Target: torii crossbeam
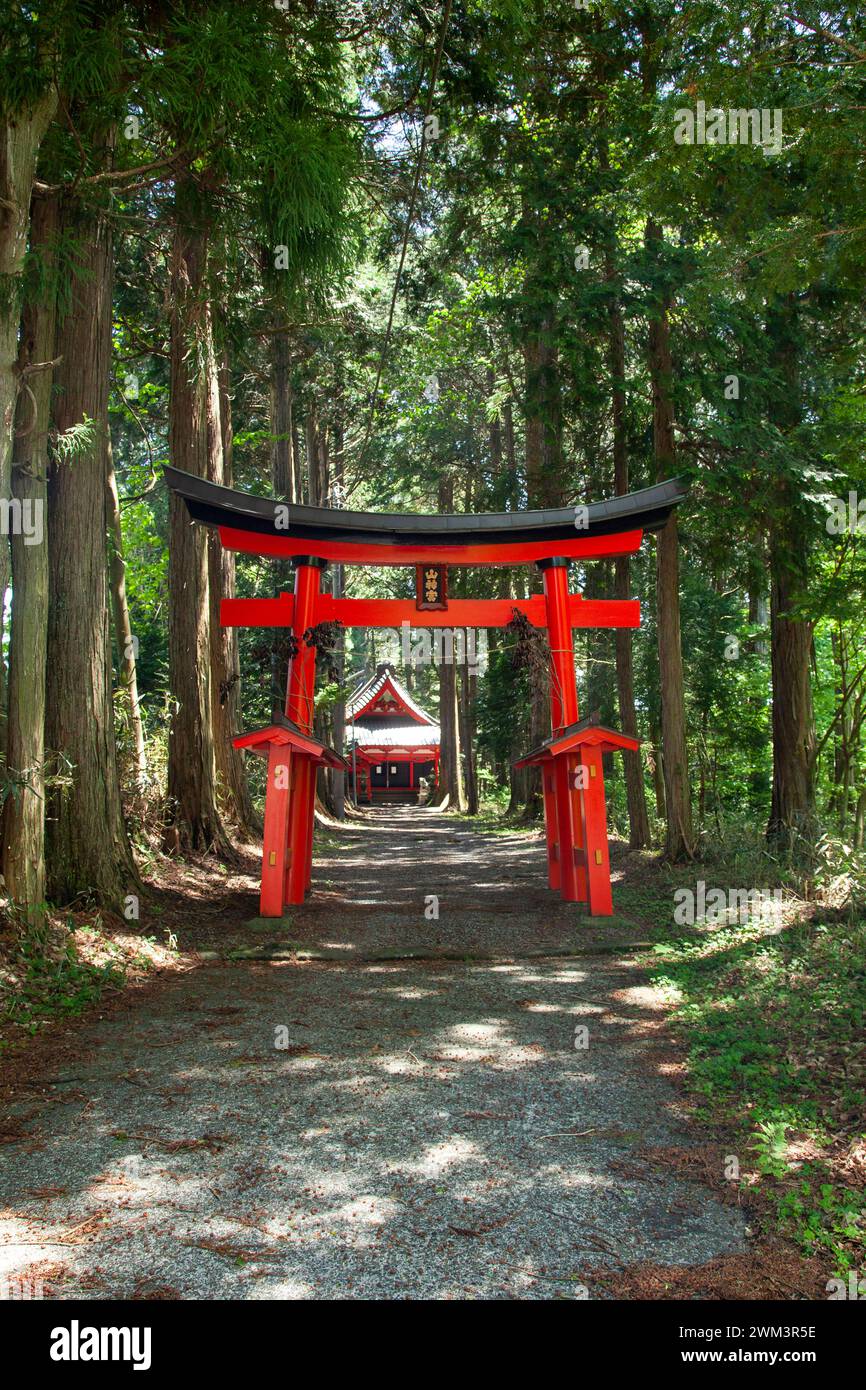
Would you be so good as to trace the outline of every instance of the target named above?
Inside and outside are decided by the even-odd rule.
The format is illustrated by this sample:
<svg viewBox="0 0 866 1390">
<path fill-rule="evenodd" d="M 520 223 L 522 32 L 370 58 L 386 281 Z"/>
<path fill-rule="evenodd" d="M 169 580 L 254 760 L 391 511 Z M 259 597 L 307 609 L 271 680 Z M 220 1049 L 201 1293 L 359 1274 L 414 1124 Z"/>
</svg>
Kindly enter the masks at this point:
<svg viewBox="0 0 866 1390">
<path fill-rule="evenodd" d="M 518 611 L 535 627 L 547 628 L 551 655 L 551 739 L 516 764 L 540 766 L 543 784 L 549 884 L 565 900 L 586 903 L 591 914 L 612 914 L 602 753 L 617 748 L 637 750 L 639 740 L 601 727 L 594 719 L 579 721 L 572 628 L 637 628 L 641 619 L 638 600 L 588 600 L 568 592 L 569 562 L 634 554 L 646 532 L 660 530 L 687 491 L 679 479 L 589 506 L 472 516 L 364 513 L 287 504 L 228 489 L 168 466 L 165 471 L 174 506 L 185 505 L 192 520 L 216 527 L 224 547 L 238 552 L 293 560 L 295 591 L 275 598 L 223 600 L 221 618 L 223 626 L 285 627 L 294 636 L 284 716 L 267 728 L 234 739 L 268 759 L 261 903 L 262 916 L 280 916 L 285 906 L 303 902 L 311 877 L 315 775 L 318 764 L 340 765 L 339 756 L 311 737 L 316 650 L 309 638 L 320 623 L 336 621 L 348 626 L 455 628 L 506 626 Z M 526 600 L 450 600 L 447 596 L 447 567 L 534 563 L 543 573 L 543 593 Z M 416 566 L 416 600 L 339 599 L 321 592 L 321 572 L 332 561 L 343 564 Z"/>
</svg>

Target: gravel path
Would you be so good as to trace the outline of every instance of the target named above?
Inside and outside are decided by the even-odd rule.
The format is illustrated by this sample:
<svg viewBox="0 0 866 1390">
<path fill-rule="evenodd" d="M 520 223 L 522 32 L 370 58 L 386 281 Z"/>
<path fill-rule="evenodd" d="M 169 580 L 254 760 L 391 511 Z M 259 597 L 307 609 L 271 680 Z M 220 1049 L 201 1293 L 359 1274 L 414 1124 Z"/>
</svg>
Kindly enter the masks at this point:
<svg viewBox="0 0 866 1390">
<path fill-rule="evenodd" d="M 313 894 L 302 909 L 290 909 L 281 924 L 261 918 L 248 922 L 241 953 L 272 958 L 281 953 L 336 960 L 413 955 L 442 958 L 571 953 L 591 947 L 630 944 L 640 933 L 634 924 L 621 918 L 590 918 L 548 889 L 545 842 L 542 833 L 485 833 L 437 811 L 410 807 L 377 808 L 363 823 L 351 822 L 339 834 L 339 848 L 317 853 L 313 870 Z M 622 872 L 613 865 L 614 892 Z"/>
<path fill-rule="evenodd" d="M 26 1137 L 4 1147 L 0 1183 L 0 1277 L 43 1277 L 54 1297 L 315 1298 L 541 1298 L 598 1296 L 591 1270 L 648 1260 L 692 1265 L 747 1248 L 742 1216 L 703 1187 L 641 1159 L 643 1146 L 699 1143 L 652 1046 L 660 1003 L 626 959 L 603 953 L 566 959 L 289 960 L 207 963 L 94 1022 L 79 1064 L 62 1070 L 18 1112 Z M 447 873 L 429 866 L 420 837 L 411 869 L 394 845 L 428 833 L 388 818 L 365 842 L 371 914 L 397 893 L 410 909 L 439 883 L 458 916 L 485 924 L 487 949 L 507 958 L 521 914 L 493 872 L 486 887 L 477 882 L 480 835 L 444 821 L 455 848 Z M 297 919 L 316 918 L 338 945 L 354 910 L 314 905 Z M 485 862 L 521 878 L 522 861 L 500 837 L 484 837 Z M 348 855 L 333 852 L 330 893 L 358 887 Z M 422 911 L 414 946 L 447 938 L 452 918 L 426 921 Z M 500 913 L 465 908 L 499 894 L 508 910 L 505 933 Z M 545 923 L 523 923 L 523 941 L 538 936 Z M 585 1028 L 587 1047 L 575 1046 L 575 1029 Z"/>
</svg>

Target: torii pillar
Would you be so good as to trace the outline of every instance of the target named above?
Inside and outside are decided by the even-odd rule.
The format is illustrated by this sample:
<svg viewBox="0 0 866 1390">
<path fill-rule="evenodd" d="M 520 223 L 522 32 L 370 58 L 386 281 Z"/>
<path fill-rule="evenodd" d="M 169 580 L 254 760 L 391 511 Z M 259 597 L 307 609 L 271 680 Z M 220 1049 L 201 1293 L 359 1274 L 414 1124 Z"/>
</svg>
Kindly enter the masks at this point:
<svg viewBox="0 0 866 1390">
<path fill-rule="evenodd" d="M 296 653 L 290 661 L 285 713 L 304 733 L 311 733 L 313 724 L 316 648 L 304 642 L 304 633 L 316 625 L 316 609 L 321 590 L 321 573 L 328 561 L 313 557 L 295 556 L 292 561 L 295 569 L 294 602 L 291 628 Z M 313 826 L 316 782 L 316 767 L 310 760 L 294 758 L 288 820 L 287 849 L 284 902 L 290 905 L 303 903 L 311 872 Z"/>
<path fill-rule="evenodd" d="M 555 759 L 553 766 L 543 766 L 541 772 L 544 791 L 544 802 L 550 887 L 559 889 L 562 898 L 567 901 L 587 901 L 587 875 L 585 863 L 583 821 L 578 783 L 579 758 L 576 753 Z M 542 572 L 551 660 L 550 680 L 551 732 L 556 733 L 579 719 L 569 599 L 567 558 L 556 557 L 536 562 Z"/>
</svg>

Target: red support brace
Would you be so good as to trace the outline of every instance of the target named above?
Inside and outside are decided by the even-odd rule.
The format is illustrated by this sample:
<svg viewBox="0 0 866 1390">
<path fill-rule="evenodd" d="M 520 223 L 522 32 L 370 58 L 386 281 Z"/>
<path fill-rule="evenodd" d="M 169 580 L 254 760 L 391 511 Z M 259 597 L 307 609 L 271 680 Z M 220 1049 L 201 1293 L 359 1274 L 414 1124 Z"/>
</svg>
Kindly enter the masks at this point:
<svg viewBox="0 0 866 1390">
<path fill-rule="evenodd" d="M 406 622 L 410 628 L 508 627 L 516 608 L 534 627 L 549 626 L 544 595 L 536 594 L 527 599 L 449 599 L 446 609 L 425 610 L 417 608 L 414 599 L 336 599 L 330 594 L 322 594 L 317 606 L 317 618 L 320 623 L 342 623 L 344 627 L 399 627 Z M 222 627 L 291 627 L 295 600 L 291 594 L 282 594 L 273 599 L 221 599 L 220 622 Z M 637 599 L 585 599 L 579 594 L 569 594 L 570 627 L 641 627 L 641 602 Z"/>
<path fill-rule="evenodd" d="M 450 599 L 445 610 L 418 610 L 414 600 L 337 598 L 323 593 L 317 605 L 317 621 L 339 621 L 346 627 L 399 627 L 405 622 L 413 629 L 495 628 L 506 627 L 512 622 L 515 610 L 523 614 L 533 626 L 542 629 L 547 625 L 546 603 L 541 593 L 526 599 Z M 282 593 L 274 598 L 231 598 L 221 600 L 221 626 L 290 627 L 293 621 L 294 598 L 291 594 Z M 579 594 L 570 594 L 568 601 L 571 628 L 638 628 L 640 624 L 640 604 L 638 599 L 585 599 Z"/>
</svg>

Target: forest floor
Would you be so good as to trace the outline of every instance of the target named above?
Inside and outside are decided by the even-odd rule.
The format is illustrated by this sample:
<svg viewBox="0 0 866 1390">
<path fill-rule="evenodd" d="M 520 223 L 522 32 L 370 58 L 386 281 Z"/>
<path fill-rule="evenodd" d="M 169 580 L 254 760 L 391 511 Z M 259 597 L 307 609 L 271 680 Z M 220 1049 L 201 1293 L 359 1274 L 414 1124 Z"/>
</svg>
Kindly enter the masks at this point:
<svg viewBox="0 0 866 1390">
<path fill-rule="evenodd" d="M 614 856 L 614 897 L 631 911 L 606 920 L 583 917 L 546 891 L 543 836 L 521 833 L 490 834 L 433 811 L 385 809 L 320 837 L 310 903 L 278 923 L 255 920 L 255 857 L 217 873 L 203 866 L 174 876 L 143 905 L 139 934 L 154 956 L 125 989 L 109 989 L 78 1018 L 59 1021 L 6 1053 L 0 1177 L 0 1280 L 36 1282 L 54 1298 L 824 1298 L 827 1257 L 805 1256 L 766 1221 L 766 1206 L 728 1173 L 733 1136 L 698 1114 L 681 1040 L 670 1030 L 671 988 L 647 969 L 659 928 L 645 908 L 654 872 L 648 857 Z"/>
</svg>

